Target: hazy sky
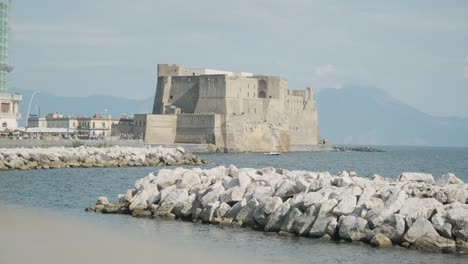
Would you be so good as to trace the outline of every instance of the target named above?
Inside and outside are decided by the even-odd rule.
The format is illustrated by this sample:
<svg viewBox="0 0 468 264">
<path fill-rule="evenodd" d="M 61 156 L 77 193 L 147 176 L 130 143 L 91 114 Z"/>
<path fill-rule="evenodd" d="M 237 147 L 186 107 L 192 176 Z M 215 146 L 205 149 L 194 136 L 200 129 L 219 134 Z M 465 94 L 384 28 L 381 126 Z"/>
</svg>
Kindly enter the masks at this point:
<svg viewBox="0 0 468 264">
<path fill-rule="evenodd" d="M 329 87 L 341 87 L 346 84 L 373 85 L 386 90 L 398 99 L 430 114 L 468 117 L 468 1 L 437 0 L 389 1 L 359 1 L 265 0 L 243 0 L 231 1 L 209 0 L 188 1 L 172 0 L 167 1 L 147 0 L 67 0 L 13 0 L 10 60 L 15 67 L 10 86 L 25 89 L 46 91 L 59 95 L 113 94 L 121 97 L 146 98 L 153 96 L 156 84 L 156 64 L 161 63 L 178 63 L 193 67 L 202 67 L 285 76 L 292 89 L 303 89 L 307 84 L 317 90 Z"/>
</svg>

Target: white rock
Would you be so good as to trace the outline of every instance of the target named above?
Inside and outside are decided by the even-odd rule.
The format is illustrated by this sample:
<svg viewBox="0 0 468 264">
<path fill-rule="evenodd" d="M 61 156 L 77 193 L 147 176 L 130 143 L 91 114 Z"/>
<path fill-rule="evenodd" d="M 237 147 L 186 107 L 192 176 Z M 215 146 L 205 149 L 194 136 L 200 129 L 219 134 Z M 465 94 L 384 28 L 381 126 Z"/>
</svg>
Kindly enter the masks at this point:
<svg viewBox="0 0 468 264">
<path fill-rule="evenodd" d="M 314 192 L 308 192 L 310 193 L 306 193 L 303 199 L 303 208 L 306 209 L 314 204 L 316 204 L 322 201 L 323 199 L 323 195 L 322 193 Z"/>
<path fill-rule="evenodd" d="M 370 231 L 366 220 L 355 216 L 342 216 L 339 220 L 339 234 L 341 238 L 350 241 L 359 241 L 365 239 Z"/>
<path fill-rule="evenodd" d="M 348 215 L 354 212 L 354 211 L 356 207 L 357 200 L 356 196 L 352 195 L 345 195 L 347 196 L 343 196 L 342 200 L 339 203 L 332 211 L 336 216 Z"/>
<path fill-rule="evenodd" d="M 430 174 L 422 173 L 418 173 L 406 172 L 401 174 L 399 180 L 402 181 L 409 181 L 422 182 L 430 184 L 434 184 L 435 181 L 434 180 L 433 176 Z"/>
<path fill-rule="evenodd" d="M 328 227 L 333 221 L 337 222 L 336 217 L 332 216 L 327 216 L 329 217 L 321 216 L 323 217 L 318 217 L 310 230 L 309 235 L 312 237 L 321 237 L 325 235 L 325 234 L 329 234 L 330 235 L 328 231 Z"/>
<path fill-rule="evenodd" d="M 429 219 L 435 212 L 437 208 L 441 208 L 443 205 L 434 198 L 427 198 L 423 199 L 415 198 L 407 198 L 399 213 L 405 217 L 408 227 L 411 227 L 413 223 L 417 220 L 422 218 L 425 219 Z"/>
<path fill-rule="evenodd" d="M 400 243 L 405 233 L 406 227 L 405 217 L 399 214 L 392 214 L 392 215 L 384 219 L 380 225 L 372 231 L 376 234 L 380 233 L 383 234 L 389 238 L 395 243 Z"/>
<path fill-rule="evenodd" d="M 448 238 L 452 238 L 452 226 L 450 222 L 445 218 L 445 214 L 446 213 L 442 212 L 434 215 L 431 219 L 433 226 L 438 232 L 441 236 Z"/>
<path fill-rule="evenodd" d="M 265 231 L 279 231 L 281 228 L 282 224 L 284 220 L 288 214 L 290 209 L 290 205 L 289 202 L 284 202 L 280 207 L 271 214 L 267 223 L 265 227 Z"/>
<path fill-rule="evenodd" d="M 256 221 L 260 224 L 264 226 L 267 224 L 269 215 L 271 214 L 279 208 L 283 202 L 281 198 L 277 197 L 270 197 L 264 202 L 263 206 L 259 207 L 254 213 L 254 217 Z"/>
<path fill-rule="evenodd" d="M 331 199 L 321 202 L 321 204 L 320 209 L 318 215 L 319 217 L 323 217 L 329 214 L 333 209 L 334 208 L 338 205 L 338 201 L 335 199 Z"/>
<path fill-rule="evenodd" d="M 409 229 L 407 233 L 405 234 L 404 239 L 404 240 L 408 242 L 413 243 L 418 239 L 428 234 L 438 235 L 437 231 L 434 228 L 431 223 L 426 219 L 418 219 Z"/>
<path fill-rule="evenodd" d="M 180 203 L 187 201 L 189 197 L 187 189 L 174 189 L 164 200 L 159 203 L 159 207 L 156 213 L 159 215 L 163 215 L 171 213 L 174 208 Z"/>
<path fill-rule="evenodd" d="M 196 185 L 202 184 L 200 178 L 198 174 L 192 171 L 187 171 L 183 173 L 180 179 L 176 180 L 176 184 L 177 188 L 182 189 L 186 188 L 190 188 Z"/>
</svg>

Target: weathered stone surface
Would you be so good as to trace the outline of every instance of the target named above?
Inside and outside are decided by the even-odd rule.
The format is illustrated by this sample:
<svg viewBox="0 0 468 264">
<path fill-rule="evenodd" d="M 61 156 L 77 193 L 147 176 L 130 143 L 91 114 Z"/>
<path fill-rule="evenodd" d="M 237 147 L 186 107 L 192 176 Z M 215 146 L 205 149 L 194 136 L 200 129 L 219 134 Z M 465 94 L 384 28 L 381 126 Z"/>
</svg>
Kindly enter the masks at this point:
<svg viewBox="0 0 468 264">
<path fill-rule="evenodd" d="M 357 200 L 356 196 L 352 195 L 347 195 L 342 198 L 342 199 L 338 204 L 332 211 L 336 216 L 347 215 L 351 214 L 355 209 Z"/>
<path fill-rule="evenodd" d="M 468 242 L 468 206 L 464 205 L 460 205 L 456 207 L 448 210 L 446 214 L 447 219 L 449 220 L 452 225 L 452 234 L 457 240 L 466 241 Z"/>
<path fill-rule="evenodd" d="M 446 238 L 451 238 L 452 236 L 452 226 L 450 222 L 446 219 L 444 211 L 436 214 L 431 218 L 431 222 L 433 226 L 438 232 L 440 235 Z"/>
<path fill-rule="evenodd" d="M 467 184 L 463 185 L 457 184 L 451 184 L 443 187 L 435 194 L 434 198 L 435 198 L 440 202 L 445 204 L 448 203 L 456 203 L 454 202 L 466 203 L 468 200 L 468 186 Z"/>
<path fill-rule="evenodd" d="M 320 217 L 328 215 L 333 209 L 334 208 L 338 205 L 338 201 L 335 199 L 330 199 L 322 202 L 319 210 L 318 216 L 320 216 Z"/>
<path fill-rule="evenodd" d="M 420 238 L 429 234 L 435 235 L 438 236 L 437 232 L 429 221 L 425 219 L 418 219 L 411 227 L 405 235 L 404 240 L 408 242 L 413 243 Z"/>
<path fill-rule="evenodd" d="M 329 234 L 330 235 L 328 231 L 328 226 L 334 222 L 336 223 L 336 217 L 332 216 L 321 216 L 323 217 L 318 217 L 309 232 L 310 237 L 321 237 L 327 234 Z"/>
<path fill-rule="evenodd" d="M 254 199 L 249 200 L 247 204 L 239 211 L 235 218 L 236 221 L 240 223 L 247 224 L 252 224 L 254 220 L 254 212 L 257 208 L 259 206 L 259 202 L 254 198 Z"/>
<path fill-rule="evenodd" d="M 323 194 L 316 192 L 308 192 L 310 193 L 306 193 L 303 199 L 303 208 L 306 209 L 312 205 L 321 202 L 323 199 Z"/>
<path fill-rule="evenodd" d="M 427 198 L 423 199 L 415 198 L 408 198 L 400 210 L 399 214 L 404 215 L 405 219 L 408 226 L 411 227 L 413 223 L 417 220 L 422 218 L 429 219 L 435 212 L 437 208 L 441 208 L 443 205 L 434 198 Z"/>
<path fill-rule="evenodd" d="M 372 228 L 379 225 L 387 218 L 393 214 L 399 211 L 403 205 L 406 199 L 406 193 L 403 191 L 398 191 L 388 197 L 384 204 L 382 208 L 370 210 L 367 217 Z"/>
<path fill-rule="evenodd" d="M 228 203 L 237 202 L 242 200 L 246 191 L 246 187 L 236 186 L 225 191 L 225 192 L 221 194 L 220 199 L 221 202 Z"/>
<path fill-rule="evenodd" d="M 280 207 L 283 202 L 281 198 L 277 197 L 269 197 L 266 201 L 263 206 L 259 207 L 254 213 L 254 217 L 257 222 L 262 225 L 266 225 L 268 221 L 268 217 L 275 211 Z"/>
<path fill-rule="evenodd" d="M 271 214 L 267 223 L 265 226 L 265 231 L 280 231 L 282 225 L 284 220 L 288 214 L 290 209 L 290 206 L 289 202 L 284 202 L 280 207 Z"/>
<path fill-rule="evenodd" d="M 187 171 L 182 174 L 181 178 L 176 181 L 176 185 L 178 189 L 190 188 L 197 185 L 201 184 L 201 182 L 200 178 L 198 174 L 192 171 Z"/>
<path fill-rule="evenodd" d="M 419 238 L 413 243 L 412 248 L 415 249 L 427 252 L 435 252 L 448 253 L 452 253 L 456 252 L 456 245 L 455 241 L 440 236 L 436 234 L 430 233 L 426 233 L 426 234 Z"/>
<path fill-rule="evenodd" d="M 297 216 L 294 222 L 294 229 L 297 234 L 301 235 L 309 233 L 310 230 L 317 217 L 318 213 L 318 209 L 319 207 L 315 205 L 312 205 L 312 206 L 308 208 L 306 212 L 302 214 Z"/>
<path fill-rule="evenodd" d="M 370 230 L 366 220 L 358 217 L 352 216 L 343 216 L 339 218 L 339 234 L 341 238 L 350 241 L 359 241 L 365 239 Z"/>
<path fill-rule="evenodd" d="M 220 184 L 216 185 L 214 185 L 210 187 L 207 191 L 207 192 L 200 200 L 200 202 L 204 208 L 205 207 L 211 205 L 219 200 L 220 195 L 225 191 L 224 187 Z"/>
<path fill-rule="evenodd" d="M 394 214 L 384 219 L 384 220 L 380 225 L 373 230 L 374 234 L 378 234 L 379 233 L 383 234 L 393 241 L 395 243 L 400 243 L 405 233 L 406 227 L 405 217 L 399 214 Z"/>
<path fill-rule="evenodd" d="M 434 180 L 433 176 L 430 174 L 422 173 L 418 173 L 406 172 L 401 174 L 399 180 L 402 181 L 409 181 L 422 182 L 430 184 L 434 184 L 435 181 Z"/>
<path fill-rule="evenodd" d="M 281 228 L 282 231 L 291 232 L 295 231 L 294 230 L 294 223 L 298 217 L 302 215 L 302 213 L 299 209 L 295 208 L 292 208 L 282 225 Z"/>
<path fill-rule="evenodd" d="M 386 247 L 391 247 L 392 245 L 392 241 L 386 236 L 383 234 L 379 233 L 375 235 L 374 235 L 371 240 L 370 243 L 372 246 L 377 247 L 383 248 Z"/>
<path fill-rule="evenodd" d="M 160 216 L 162 215 L 166 215 L 172 212 L 172 211 L 178 204 L 188 200 L 189 197 L 187 189 L 175 189 L 163 200 L 160 202 L 158 210 L 157 209 L 156 214 Z"/>
<path fill-rule="evenodd" d="M 108 205 L 110 204 L 107 197 L 99 197 L 97 200 L 96 205 Z"/>
</svg>

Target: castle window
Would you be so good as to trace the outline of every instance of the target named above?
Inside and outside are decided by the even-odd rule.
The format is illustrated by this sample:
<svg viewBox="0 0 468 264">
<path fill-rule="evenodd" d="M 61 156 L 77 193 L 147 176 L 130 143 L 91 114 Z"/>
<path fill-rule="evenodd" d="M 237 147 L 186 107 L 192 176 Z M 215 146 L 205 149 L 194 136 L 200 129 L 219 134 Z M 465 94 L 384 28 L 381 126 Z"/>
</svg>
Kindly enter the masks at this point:
<svg viewBox="0 0 468 264">
<path fill-rule="evenodd" d="M 170 99 L 173 99 L 173 95 L 172 96 L 171 94 Z"/>
</svg>

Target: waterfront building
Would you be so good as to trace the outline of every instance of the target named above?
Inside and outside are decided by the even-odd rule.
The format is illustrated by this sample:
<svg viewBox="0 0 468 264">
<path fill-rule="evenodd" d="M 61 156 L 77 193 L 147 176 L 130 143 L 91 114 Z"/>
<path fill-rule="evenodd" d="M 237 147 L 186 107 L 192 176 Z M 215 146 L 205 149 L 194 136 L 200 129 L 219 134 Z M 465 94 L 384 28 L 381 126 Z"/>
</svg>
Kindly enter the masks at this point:
<svg viewBox="0 0 468 264">
<path fill-rule="evenodd" d="M 112 126 L 119 123 L 119 119 L 113 119 L 110 115 L 106 117 L 99 115 L 95 115 L 92 117 L 78 117 L 77 119 L 78 125 L 77 130 L 78 128 L 78 137 L 81 139 L 104 139 L 112 134 Z"/>
</svg>

